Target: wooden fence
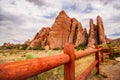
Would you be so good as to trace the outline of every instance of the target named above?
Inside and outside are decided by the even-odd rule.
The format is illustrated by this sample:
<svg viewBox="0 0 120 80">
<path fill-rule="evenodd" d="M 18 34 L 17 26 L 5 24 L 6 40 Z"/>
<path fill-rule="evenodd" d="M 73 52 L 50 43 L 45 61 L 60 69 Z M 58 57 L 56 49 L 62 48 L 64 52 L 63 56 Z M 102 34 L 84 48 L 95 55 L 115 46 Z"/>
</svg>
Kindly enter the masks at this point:
<svg viewBox="0 0 120 80">
<path fill-rule="evenodd" d="M 75 60 L 76 60 L 85 56 L 95 53 L 95 60 L 80 76 L 76 79 L 79 80 L 85 80 L 86 77 L 95 66 L 97 69 L 96 75 L 97 73 L 98 75 L 100 71 L 99 70 L 99 66 L 100 60 L 103 61 L 103 54 L 102 50 L 103 50 L 102 48 L 98 48 L 98 47 L 91 49 L 87 49 L 83 51 L 77 52 L 74 51 L 74 45 L 70 43 L 66 43 L 64 49 L 64 54 L 57 55 L 49 57 L 39 58 L 28 60 L 21 61 L 17 62 L 13 62 L 9 63 L 0 64 L 0 80 L 24 80 L 31 77 L 41 73 L 49 70 L 59 66 L 62 65 L 64 65 L 64 80 L 75 80 Z"/>
</svg>

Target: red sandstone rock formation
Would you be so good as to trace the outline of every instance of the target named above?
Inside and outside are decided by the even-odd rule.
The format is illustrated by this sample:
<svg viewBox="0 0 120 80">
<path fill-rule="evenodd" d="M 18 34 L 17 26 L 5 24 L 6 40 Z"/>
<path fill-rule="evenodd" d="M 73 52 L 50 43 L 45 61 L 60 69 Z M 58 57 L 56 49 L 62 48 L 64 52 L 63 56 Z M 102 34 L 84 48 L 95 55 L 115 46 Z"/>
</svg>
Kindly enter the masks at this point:
<svg viewBox="0 0 120 80">
<path fill-rule="evenodd" d="M 74 44 L 76 45 L 74 46 L 77 46 L 81 44 L 84 44 L 86 40 L 85 36 L 87 32 L 86 33 L 86 29 L 83 29 L 81 23 L 79 22 L 74 18 L 72 18 L 71 20 L 71 24 L 72 23 L 70 32 L 68 42 L 70 42 Z"/>
<path fill-rule="evenodd" d="M 87 44 L 88 47 L 98 44 L 97 41 L 97 32 L 96 27 L 98 26 L 95 26 L 94 22 L 93 24 L 93 19 L 90 19 L 90 28 L 89 32 L 88 45 Z"/>
<path fill-rule="evenodd" d="M 104 26 L 103 25 L 102 18 L 99 16 L 97 16 L 97 21 L 98 33 L 99 37 L 98 35 L 99 43 L 100 44 L 106 44 L 107 43 L 106 38 L 104 31 Z"/>
<path fill-rule="evenodd" d="M 62 10 L 56 18 L 54 22 L 54 23 L 51 28 L 42 28 L 42 30 L 40 30 L 40 32 L 36 34 L 33 40 L 28 42 L 29 47 L 35 47 L 39 46 L 48 50 L 49 49 L 59 48 L 63 48 L 65 43 L 67 42 L 71 42 L 72 43 L 76 46 L 80 46 L 78 45 L 83 44 L 88 46 L 92 46 L 98 44 L 104 44 L 106 43 L 106 39 L 107 39 L 105 36 L 104 32 L 104 28 L 102 20 L 99 15 L 97 18 L 97 25 L 94 24 L 92 19 L 90 19 L 90 26 L 89 35 L 87 34 L 87 30 L 85 28 L 83 29 L 82 25 L 78 20 L 74 18 L 70 18 L 65 12 L 65 11 Z"/>
<path fill-rule="evenodd" d="M 75 44 L 76 38 L 75 37 L 77 34 L 77 25 L 78 21 L 74 18 L 72 18 L 71 21 L 71 27 L 70 25 L 71 28 L 69 33 L 69 37 L 68 42 L 73 43 Z"/>
<path fill-rule="evenodd" d="M 43 28 L 38 32 L 40 33 L 37 33 L 33 40 L 31 42 L 29 46 L 32 48 L 35 47 L 39 47 L 37 46 L 43 47 L 47 45 L 48 44 L 47 41 L 48 43 L 48 38 L 50 30 L 50 28 L 48 27 L 44 28 Z"/>
<path fill-rule="evenodd" d="M 48 45 L 50 49 L 57 48 L 63 48 L 65 43 L 68 42 L 69 32 L 70 32 L 71 20 L 67 15 L 65 12 L 65 11 L 62 10 L 59 14 L 55 20 L 54 24 L 52 25 L 51 30 L 48 37 Z"/>
</svg>

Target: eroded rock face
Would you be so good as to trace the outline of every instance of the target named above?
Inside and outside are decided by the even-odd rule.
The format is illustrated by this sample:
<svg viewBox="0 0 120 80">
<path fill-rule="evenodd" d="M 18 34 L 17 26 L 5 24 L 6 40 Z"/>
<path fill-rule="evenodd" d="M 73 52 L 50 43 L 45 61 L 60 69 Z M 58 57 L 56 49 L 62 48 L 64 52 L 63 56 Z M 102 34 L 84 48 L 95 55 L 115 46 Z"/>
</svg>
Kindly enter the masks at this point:
<svg viewBox="0 0 120 80">
<path fill-rule="evenodd" d="M 100 44 L 106 44 L 107 43 L 106 38 L 104 31 L 104 26 L 103 25 L 102 18 L 99 16 L 97 16 L 97 21 L 98 33 L 99 37 L 98 35 L 99 43 Z"/>
<path fill-rule="evenodd" d="M 69 32 L 70 32 L 71 20 L 66 14 L 65 11 L 61 11 L 55 20 L 54 24 L 52 25 L 51 30 L 49 34 L 48 41 L 48 45 L 50 49 L 57 48 L 63 48 L 65 43 L 68 42 Z"/>
<path fill-rule="evenodd" d="M 83 29 L 81 23 L 79 22 L 77 26 L 78 26 L 77 29 L 77 34 L 75 38 L 76 38 L 75 46 L 79 46 L 80 44 L 84 44 L 86 39 L 85 37 L 86 35 L 86 29 Z"/>
<path fill-rule="evenodd" d="M 75 44 L 76 40 L 77 30 L 78 25 L 77 27 L 78 21 L 74 18 L 71 19 L 71 24 L 70 29 L 68 42 L 73 43 Z"/>
<path fill-rule="evenodd" d="M 95 45 L 97 45 L 98 44 L 97 39 L 97 27 L 96 29 L 97 25 L 96 27 L 94 23 L 93 24 L 93 19 L 90 19 L 90 28 L 89 32 L 88 45 L 87 46 L 89 47 Z"/>
<path fill-rule="evenodd" d="M 48 38 L 50 30 L 50 28 L 48 27 L 44 28 L 43 28 L 38 32 L 40 33 L 37 33 L 33 40 L 31 42 L 29 46 L 32 48 L 35 47 L 43 47 L 48 44 Z"/>
<path fill-rule="evenodd" d="M 81 44 L 86 44 L 87 40 L 87 35 L 86 37 L 87 33 L 87 30 L 82 28 L 82 27 L 81 23 L 76 20 L 78 19 L 73 18 L 71 19 L 72 23 L 69 37 L 68 42 L 75 44 L 75 46 L 79 46 Z"/>
</svg>

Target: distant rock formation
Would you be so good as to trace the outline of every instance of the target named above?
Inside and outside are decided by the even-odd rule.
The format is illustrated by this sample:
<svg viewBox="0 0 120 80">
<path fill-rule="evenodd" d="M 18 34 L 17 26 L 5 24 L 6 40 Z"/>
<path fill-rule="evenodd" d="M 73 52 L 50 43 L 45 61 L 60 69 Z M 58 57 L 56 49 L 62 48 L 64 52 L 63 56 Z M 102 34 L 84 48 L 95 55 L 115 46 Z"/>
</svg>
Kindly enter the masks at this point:
<svg viewBox="0 0 120 80">
<path fill-rule="evenodd" d="M 32 41 L 28 41 L 25 43 L 27 43 L 29 47 L 33 48 L 34 47 L 41 47 L 46 49 L 63 48 L 66 42 L 68 42 L 72 43 L 76 46 L 78 46 L 82 44 L 86 45 L 90 47 L 90 46 L 99 44 L 103 44 L 107 43 L 107 39 L 104 32 L 104 28 L 102 20 L 100 16 L 97 17 L 97 25 L 94 24 L 92 19 L 90 19 L 90 25 L 89 36 L 86 29 L 87 28 L 83 28 L 81 23 L 76 19 L 75 18 L 71 18 L 66 14 L 64 10 L 62 10 L 58 15 L 55 20 L 52 26 L 50 27 L 52 28 L 46 27 L 47 28 L 43 28 L 38 32 L 40 33 L 37 33 Z"/>
<path fill-rule="evenodd" d="M 6 46 L 7 47 L 12 46 L 16 45 L 15 44 L 8 42 L 9 43 L 5 43 L 1 46 Z"/>
</svg>

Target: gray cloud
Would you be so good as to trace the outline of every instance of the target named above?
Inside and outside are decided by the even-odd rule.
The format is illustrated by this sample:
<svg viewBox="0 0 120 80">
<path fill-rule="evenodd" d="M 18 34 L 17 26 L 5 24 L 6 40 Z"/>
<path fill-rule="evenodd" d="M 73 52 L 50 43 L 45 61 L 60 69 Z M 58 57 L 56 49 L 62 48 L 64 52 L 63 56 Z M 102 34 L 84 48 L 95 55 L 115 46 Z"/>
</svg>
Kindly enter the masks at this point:
<svg viewBox="0 0 120 80">
<path fill-rule="evenodd" d="M 6 25 L 11 24 L 22 25 L 20 24 L 25 23 L 25 21 L 22 17 L 24 16 L 17 16 L 9 13 L 2 10 L 1 9 L 0 16 L 0 25 Z"/>
<path fill-rule="evenodd" d="M 36 5 L 40 7 L 46 4 L 45 1 L 46 0 L 28 0 L 26 1 L 32 2 Z"/>
</svg>

